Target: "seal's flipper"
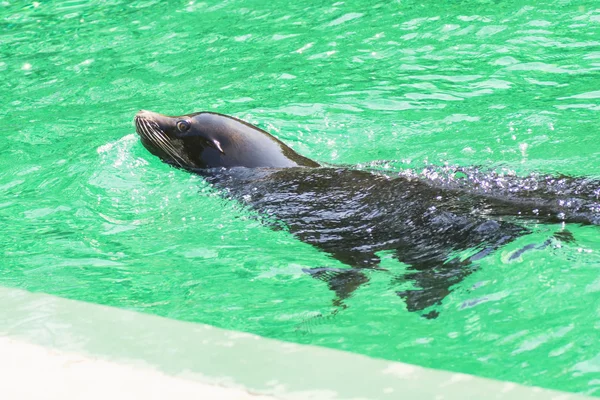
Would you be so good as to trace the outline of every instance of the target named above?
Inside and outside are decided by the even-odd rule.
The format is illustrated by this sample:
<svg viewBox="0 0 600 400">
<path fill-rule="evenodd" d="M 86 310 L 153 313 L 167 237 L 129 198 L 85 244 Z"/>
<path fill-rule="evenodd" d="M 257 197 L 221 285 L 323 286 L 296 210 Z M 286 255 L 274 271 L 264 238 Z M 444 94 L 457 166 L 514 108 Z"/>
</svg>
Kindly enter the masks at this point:
<svg viewBox="0 0 600 400">
<path fill-rule="evenodd" d="M 434 260 L 427 260 L 420 263 L 414 263 L 410 265 L 408 272 L 401 276 L 396 278 L 395 283 L 407 281 L 411 281 L 416 288 L 397 292 L 395 293 L 404 300 L 408 311 L 416 312 L 425 310 L 433 306 L 440 305 L 442 301 L 451 291 L 451 286 L 459 283 L 474 271 L 475 265 L 471 263 L 469 259 L 465 260 L 455 258 L 446 261 Z M 432 311 L 422 316 L 429 318 L 434 318 L 438 316 L 438 311 Z"/>
<path fill-rule="evenodd" d="M 407 310 L 412 312 L 421 311 L 432 306 L 441 304 L 441 300 L 448 294 L 450 293 L 450 289 L 441 293 L 437 293 L 437 296 L 432 296 L 431 290 L 425 289 L 419 290 L 409 290 L 396 292 L 396 294 L 404 300 L 407 306 Z M 440 315 L 437 310 L 432 310 L 422 316 L 428 319 L 433 319 Z"/>
<path fill-rule="evenodd" d="M 330 268 L 322 267 L 324 268 L 303 269 L 303 271 L 309 274 L 313 277 L 327 283 L 329 288 L 336 293 L 336 297 L 333 301 L 333 306 L 345 308 L 343 301 L 351 296 L 354 291 L 363 284 L 367 283 L 369 279 L 365 274 L 358 269 L 352 269 Z"/>
<path fill-rule="evenodd" d="M 338 249 L 332 253 L 333 258 L 351 267 L 350 269 L 342 268 L 330 268 L 324 267 L 320 268 L 304 269 L 303 271 L 322 281 L 326 282 L 331 290 L 335 292 L 336 297 L 333 301 L 334 306 L 346 307 L 342 301 L 346 299 L 363 284 L 367 283 L 370 279 L 362 272 L 365 270 L 373 270 L 388 271 L 379 267 L 380 259 L 373 251 L 359 251 L 354 249 L 342 250 Z"/>
<path fill-rule="evenodd" d="M 568 230 L 567 229 L 563 229 L 563 230 L 555 232 L 553 235 L 554 238 L 564 243 L 573 243 L 575 242 L 575 238 L 572 233 Z"/>
</svg>

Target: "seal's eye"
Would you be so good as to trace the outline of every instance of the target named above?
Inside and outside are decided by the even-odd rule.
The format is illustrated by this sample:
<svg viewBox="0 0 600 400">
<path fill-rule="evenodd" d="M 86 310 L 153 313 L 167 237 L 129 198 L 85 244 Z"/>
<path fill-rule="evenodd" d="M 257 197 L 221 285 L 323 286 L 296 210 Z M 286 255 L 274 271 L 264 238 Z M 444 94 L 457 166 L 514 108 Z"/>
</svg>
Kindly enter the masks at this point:
<svg viewBox="0 0 600 400">
<path fill-rule="evenodd" d="M 190 129 L 190 124 L 188 121 L 184 120 L 181 121 L 178 121 L 176 127 L 177 125 L 177 128 L 180 132 L 184 132 Z"/>
</svg>

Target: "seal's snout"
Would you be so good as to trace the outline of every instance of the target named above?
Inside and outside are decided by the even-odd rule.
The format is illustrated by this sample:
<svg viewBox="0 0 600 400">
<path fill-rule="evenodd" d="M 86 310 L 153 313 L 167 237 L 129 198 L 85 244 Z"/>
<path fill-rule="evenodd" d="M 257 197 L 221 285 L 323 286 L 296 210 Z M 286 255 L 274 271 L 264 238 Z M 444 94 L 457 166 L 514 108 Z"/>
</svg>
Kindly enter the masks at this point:
<svg viewBox="0 0 600 400">
<path fill-rule="evenodd" d="M 134 123 L 136 127 L 137 132 L 140 133 L 140 129 L 141 121 L 148 119 L 146 117 L 147 110 L 141 110 L 135 115 L 134 119 Z"/>
<path fill-rule="evenodd" d="M 156 120 L 156 117 L 161 115 L 147 110 L 141 110 L 136 114 L 135 119 L 142 118 L 140 119 L 151 120 Z"/>
<path fill-rule="evenodd" d="M 146 133 L 144 131 L 150 130 L 159 131 L 164 134 L 167 129 L 172 125 L 169 118 L 161 114 L 146 110 L 141 110 L 134 116 L 134 122 L 139 134 L 142 129 L 142 133 Z"/>
<path fill-rule="evenodd" d="M 160 125 L 161 119 L 161 115 L 150 111 L 145 110 L 141 110 L 134 116 L 134 124 L 135 124 L 137 133 L 144 137 L 151 137 L 158 133 L 162 132 L 162 128 Z"/>
</svg>

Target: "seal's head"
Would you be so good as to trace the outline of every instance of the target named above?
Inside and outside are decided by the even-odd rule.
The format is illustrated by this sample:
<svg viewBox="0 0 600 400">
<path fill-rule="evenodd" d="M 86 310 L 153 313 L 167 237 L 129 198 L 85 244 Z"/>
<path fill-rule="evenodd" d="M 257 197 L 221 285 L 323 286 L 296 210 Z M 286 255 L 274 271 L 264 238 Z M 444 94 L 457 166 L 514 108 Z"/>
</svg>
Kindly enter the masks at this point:
<svg viewBox="0 0 600 400">
<path fill-rule="evenodd" d="M 186 169 L 195 169 L 225 167 L 242 167 L 255 168 L 260 167 L 281 168 L 301 166 L 310 167 L 319 167 L 317 163 L 298 154 L 279 140 L 259 128 L 233 117 L 209 112 L 202 112 L 180 116 L 167 116 L 148 111 L 142 110 L 135 117 L 136 130 L 146 148 L 165 162 Z"/>
</svg>

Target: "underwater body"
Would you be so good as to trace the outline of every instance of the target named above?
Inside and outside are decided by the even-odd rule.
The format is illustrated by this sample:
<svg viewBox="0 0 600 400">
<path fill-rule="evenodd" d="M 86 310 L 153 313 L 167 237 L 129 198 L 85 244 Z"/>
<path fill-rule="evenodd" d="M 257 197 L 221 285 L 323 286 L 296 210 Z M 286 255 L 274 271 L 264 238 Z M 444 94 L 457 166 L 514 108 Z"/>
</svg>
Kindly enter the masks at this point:
<svg viewBox="0 0 600 400">
<path fill-rule="evenodd" d="M 379 269 L 378 252 L 392 252 L 397 260 L 409 266 L 407 272 L 394 280 L 413 282 L 414 289 L 397 292 L 406 302 L 408 311 L 422 311 L 440 303 L 450 292 L 450 287 L 460 282 L 475 269 L 473 262 L 530 231 L 518 223 L 518 219 L 527 219 L 542 223 L 568 222 L 600 226 L 600 181 L 591 179 L 531 175 L 527 178 L 499 175 L 474 168 L 462 168 L 443 178 L 432 170 L 430 175 L 439 179 L 401 175 L 394 177 L 343 167 L 322 167 L 317 163 L 303 157 L 262 129 L 227 115 L 202 112 L 179 116 L 167 116 L 143 110 L 135 116 L 136 129 L 145 147 L 168 164 L 202 175 L 225 195 L 242 202 L 272 220 L 271 224 L 287 230 L 299 239 L 314 246 L 347 265 L 351 269 L 314 268 L 305 271 L 329 284 L 336 295 L 334 305 L 340 306 L 360 285 L 369 281 L 360 269 Z M 437 317 L 438 311 L 431 310 L 424 316 Z M 557 238 L 573 239 L 563 231 Z M 473 253 L 465 258 L 459 255 L 468 251 Z"/>
</svg>

